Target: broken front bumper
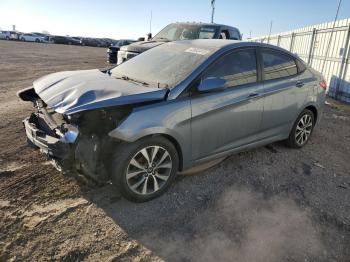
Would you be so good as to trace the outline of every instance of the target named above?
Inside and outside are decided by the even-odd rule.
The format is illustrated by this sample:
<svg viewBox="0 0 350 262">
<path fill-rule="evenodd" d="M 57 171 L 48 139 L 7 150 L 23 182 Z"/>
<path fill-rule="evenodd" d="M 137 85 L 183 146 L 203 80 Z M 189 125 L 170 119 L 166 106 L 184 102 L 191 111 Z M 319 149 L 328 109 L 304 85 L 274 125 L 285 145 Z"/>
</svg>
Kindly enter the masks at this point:
<svg viewBox="0 0 350 262">
<path fill-rule="evenodd" d="M 38 148 L 44 153 L 53 158 L 61 160 L 64 160 L 69 158 L 73 150 L 71 144 L 62 141 L 62 138 L 58 138 L 47 134 L 48 133 L 41 129 L 38 124 L 38 117 L 33 113 L 30 117 L 26 118 L 23 122 L 28 140 L 28 142 Z"/>
</svg>

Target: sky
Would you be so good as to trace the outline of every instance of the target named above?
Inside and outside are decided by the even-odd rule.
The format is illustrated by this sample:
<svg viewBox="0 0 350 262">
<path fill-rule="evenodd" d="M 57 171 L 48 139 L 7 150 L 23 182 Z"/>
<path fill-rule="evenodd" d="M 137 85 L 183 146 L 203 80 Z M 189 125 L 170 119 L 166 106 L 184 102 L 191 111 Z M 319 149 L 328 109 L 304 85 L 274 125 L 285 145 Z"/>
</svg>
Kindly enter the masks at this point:
<svg viewBox="0 0 350 262">
<path fill-rule="evenodd" d="M 0 27 L 3 31 L 12 29 L 12 25 L 16 25 L 16 29 L 23 32 L 41 32 L 45 30 L 52 34 L 59 35 L 102 37 L 110 37 L 115 39 L 130 38 L 137 38 L 146 35 L 150 30 L 150 17 L 152 11 L 152 31 L 153 35 L 171 22 L 184 22 L 188 21 L 205 22 L 210 22 L 211 12 L 211 0 L 107 0 L 103 1 L 99 0 L 0 0 Z M 214 22 L 235 26 L 243 33 L 243 37 L 267 35 L 269 32 L 270 22 L 273 21 L 272 34 L 315 24 L 332 21 L 335 16 L 338 0 L 216 0 Z M 338 19 L 350 18 L 350 0 L 343 0 Z"/>
</svg>

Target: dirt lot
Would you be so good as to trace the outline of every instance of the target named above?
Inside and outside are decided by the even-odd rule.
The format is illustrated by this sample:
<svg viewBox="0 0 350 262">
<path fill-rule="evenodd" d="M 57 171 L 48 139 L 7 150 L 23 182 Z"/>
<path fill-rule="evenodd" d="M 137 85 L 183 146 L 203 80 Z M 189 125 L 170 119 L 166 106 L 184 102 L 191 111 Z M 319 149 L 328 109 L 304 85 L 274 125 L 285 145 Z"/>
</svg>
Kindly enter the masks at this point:
<svg viewBox="0 0 350 262">
<path fill-rule="evenodd" d="M 52 260 L 69 261 L 152 261 L 156 260 L 187 261 L 350 261 L 350 106 L 338 104 L 330 100 L 321 123 L 315 131 L 309 144 L 301 150 L 292 150 L 279 143 L 231 156 L 217 166 L 193 176 L 178 176 L 174 186 L 163 196 L 149 203 L 135 204 L 122 199 L 111 185 L 100 187 L 85 184 L 55 170 L 39 152 L 27 147 L 21 120 L 31 112 L 31 105 L 18 100 L 15 95 L 17 90 L 31 85 L 33 80 L 43 75 L 56 71 L 107 67 L 105 60 L 105 49 L 95 48 L 0 41 L 0 261 L 48 261 Z"/>
</svg>

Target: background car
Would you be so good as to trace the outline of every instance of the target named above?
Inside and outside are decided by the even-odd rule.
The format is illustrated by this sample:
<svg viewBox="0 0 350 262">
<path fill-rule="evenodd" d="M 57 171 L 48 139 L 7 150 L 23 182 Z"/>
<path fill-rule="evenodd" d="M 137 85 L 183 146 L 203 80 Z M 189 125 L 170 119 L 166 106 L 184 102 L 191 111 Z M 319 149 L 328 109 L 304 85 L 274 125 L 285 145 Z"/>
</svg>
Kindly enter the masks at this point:
<svg viewBox="0 0 350 262">
<path fill-rule="evenodd" d="M 68 36 L 66 37 L 68 41 L 68 45 L 81 45 L 80 40 L 82 39 L 79 37 L 70 37 Z"/>
<path fill-rule="evenodd" d="M 19 36 L 19 40 L 29 42 L 42 42 L 43 38 L 43 37 L 40 36 L 35 34 L 29 33 L 25 33 L 27 34 L 22 34 Z"/>
<path fill-rule="evenodd" d="M 1 36 L 2 34 L 3 39 L 10 40 L 10 31 L 1 31 Z"/>
<path fill-rule="evenodd" d="M 106 44 L 106 47 L 113 46 L 111 45 L 115 45 L 117 44 L 119 40 L 117 40 L 109 38 L 102 38 L 103 42 L 104 40 Z"/>
<path fill-rule="evenodd" d="M 99 47 L 103 46 L 103 42 L 102 44 L 98 39 L 94 38 L 82 38 L 80 42 L 81 45 L 86 46 Z"/>
<path fill-rule="evenodd" d="M 224 39 L 241 40 L 241 36 L 240 32 L 237 28 L 230 26 L 218 24 L 198 23 L 192 22 L 194 23 L 173 23 L 168 25 L 163 29 L 156 35 L 148 41 L 135 43 L 121 48 L 118 54 L 117 64 L 120 64 L 131 58 L 136 56 L 141 53 L 152 48 L 170 41 L 183 40 L 206 39 Z"/>
<path fill-rule="evenodd" d="M 64 44 L 69 45 L 76 44 L 80 44 L 80 42 L 70 37 L 64 36 L 52 36 L 49 38 L 52 43 L 59 44 Z"/>
<path fill-rule="evenodd" d="M 70 37 L 79 43 L 77 44 L 80 45 L 81 45 L 80 42 L 82 38 L 83 37 Z"/>
<path fill-rule="evenodd" d="M 19 40 L 19 35 L 21 34 L 20 32 L 12 31 L 0 31 L 2 32 L 1 34 L 3 38 L 3 39 L 10 40 Z"/>
<path fill-rule="evenodd" d="M 16 31 L 10 31 L 10 40 L 19 40 L 19 36 L 23 33 Z"/>
<path fill-rule="evenodd" d="M 54 36 L 48 35 L 42 38 L 42 40 L 43 43 L 55 43 L 53 41 L 53 37 L 56 37 Z"/>
<path fill-rule="evenodd" d="M 43 42 L 44 38 L 47 36 L 49 36 L 49 34 L 37 32 L 33 32 L 30 34 L 38 35 L 36 36 L 40 37 L 41 42 Z"/>
<path fill-rule="evenodd" d="M 6 39 L 7 36 L 6 31 L 0 31 L 0 39 Z"/>
<path fill-rule="evenodd" d="M 124 39 L 120 39 L 122 40 L 118 40 L 114 45 L 110 46 L 107 50 L 107 62 L 113 64 L 117 63 L 117 54 L 120 49 L 121 46 L 126 46 L 133 43 L 137 42 L 136 40 Z"/>
</svg>

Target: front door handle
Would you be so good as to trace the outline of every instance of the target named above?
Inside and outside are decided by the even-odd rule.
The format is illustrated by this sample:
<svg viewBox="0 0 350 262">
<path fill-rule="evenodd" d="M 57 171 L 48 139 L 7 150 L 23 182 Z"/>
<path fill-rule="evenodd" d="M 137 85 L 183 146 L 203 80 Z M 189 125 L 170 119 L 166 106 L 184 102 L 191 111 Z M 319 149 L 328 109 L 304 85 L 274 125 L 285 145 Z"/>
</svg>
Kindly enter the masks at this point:
<svg viewBox="0 0 350 262">
<path fill-rule="evenodd" d="M 300 88 L 304 86 L 304 83 L 302 81 L 298 81 L 297 83 L 296 81 L 296 87 Z"/>
</svg>

